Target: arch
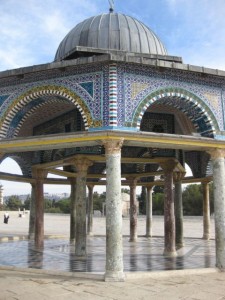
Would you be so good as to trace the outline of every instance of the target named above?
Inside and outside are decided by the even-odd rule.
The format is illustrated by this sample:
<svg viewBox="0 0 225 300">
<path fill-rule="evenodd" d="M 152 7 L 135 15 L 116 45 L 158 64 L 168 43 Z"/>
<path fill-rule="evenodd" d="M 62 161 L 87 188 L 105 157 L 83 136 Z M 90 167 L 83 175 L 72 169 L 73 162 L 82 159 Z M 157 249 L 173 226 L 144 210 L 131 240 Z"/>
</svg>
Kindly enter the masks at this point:
<svg viewBox="0 0 225 300">
<path fill-rule="evenodd" d="M 29 90 L 14 100 L 5 112 L 1 120 L 0 125 L 0 137 L 2 138 L 7 137 L 7 133 L 10 128 L 10 124 L 14 118 L 25 105 L 26 105 L 39 98 L 39 97 L 55 95 L 54 96 L 62 97 L 75 105 L 81 114 L 84 122 L 85 129 L 87 130 L 91 127 L 96 127 L 100 126 L 99 121 L 94 120 L 88 107 L 83 101 L 80 97 L 70 90 L 64 87 L 51 85 L 46 86 L 36 87 Z M 34 111 L 31 109 L 20 119 L 18 128 L 20 128 L 27 117 Z M 37 105 L 34 109 L 39 109 L 37 108 L 45 104 L 44 102 Z"/>
<path fill-rule="evenodd" d="M 210 109 L 200 98 L 186 90 L 179 88 L 169 88 L 165 89 L 161 89 L 154 92 L 147 96 L 139 105 L 133 114 L 133 118 L 132 122 L 140 131 L 140 126 L 142 118 L 145 112 L 150 105 L 157 101 L 159 101 L 166 105 L 170 105 L 176 108 L 184 113 L 192 122 L 197 131 L 203 136 L 214 137 L 219 128 L 218 124 L 214 115 Z"/>
<path fill-rule="evenodd" d="M 32 177 L 31 170 L 30 160 L 29 162 L 26 158 L 19 154 L 6 154 L 1 161 L 1 165 L 5 160 L 9 159 L 16 163 L 21 172 L 23 176 L 28 177 Z M 12 173 L 7 170 L 6 172 L 10 173 Z M 15 174 L 16 174 L 14 170 L 13 172 Z"/>
</svg>

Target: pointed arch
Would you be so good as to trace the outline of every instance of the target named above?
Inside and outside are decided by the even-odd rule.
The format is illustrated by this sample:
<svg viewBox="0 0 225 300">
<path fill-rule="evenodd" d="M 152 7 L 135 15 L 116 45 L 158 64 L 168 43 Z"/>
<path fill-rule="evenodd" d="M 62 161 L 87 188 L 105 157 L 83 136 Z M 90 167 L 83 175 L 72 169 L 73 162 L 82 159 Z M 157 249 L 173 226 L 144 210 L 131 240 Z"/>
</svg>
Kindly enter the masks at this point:
<svg viewBox="0 0 225 300">
<path fill-rule="evenodd" d="M 99 120 L 94 120 L 88 107 L 85 103 L 80 97 L 70 90 L 65 87 L 50 85 L 45 86 L 36 87 L 29 90 L 21 95 L 12 102 L 5 112 L 0 122 L 0 138 L 7 137 L 7 132 L 9 131 L 11 122 L 19 113 L 23 107 L 40 97 L 47 96 L 52 96 L 50 95 L 61 97 L 65 99 L 74 104 L 81 114 L 84 122 L 85 129 L 87 130 L 91 127 L 97 127 L 101 125 Z M 20 128 L 27 117 L 33 113 L 32 109 L 27 112 L 25 117 L 20 120 L 18 128 Z M 41 103 L 35 108 L 38 108 L 45 103 Z"/>
<path fill-rule="evenodd" d="M 147 108 L 157 101 L 174 107 L 183 112 L 192 122 L 197 131 L 203 136 L 214 137 L 219 128 L 218 124 L 214 115 L 210 109 L 200 98 L 186 90 L 179 88 L 165 88 L 156 91 L 147 96 L 140 104 L 134 112 L 133 117 L 132 123 L 140 130 L 140 126 L 142 118 Z"/>
</svg>

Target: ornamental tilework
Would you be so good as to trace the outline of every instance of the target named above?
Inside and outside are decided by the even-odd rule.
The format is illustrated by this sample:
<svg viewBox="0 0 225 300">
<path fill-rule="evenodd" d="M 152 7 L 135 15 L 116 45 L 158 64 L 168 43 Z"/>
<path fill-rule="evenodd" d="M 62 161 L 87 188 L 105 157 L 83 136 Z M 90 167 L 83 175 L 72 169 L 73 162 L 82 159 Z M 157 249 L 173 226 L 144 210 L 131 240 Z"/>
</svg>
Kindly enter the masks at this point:
<svg viewBox="0 0 225 300">
<path fill-rule="evenodd" d="M 208 91 L 204 93 L 204 98 L 208 100 L 208 101 L 214 109 L 215 111 L 219 109 L 220 105 L 220 98 L 218 94 L 212 91 L 213 92 L 208 92 Z"/>
<path fill-rule="evenodd" d="M 104 67 L 103 76 L 104 76 L 103 81 L 103 126 L 109 126 L 109 67 L 108 65 Z"/>
<path fill-rule="evenodd" d="M 148 84 L 146 83 L 135 82 L 131 84 L 131 100 L 135 99 L 139 93 L 143 92 L 144 90 L 148 88 Z"/>
<path fill-rule="evenodd" d="M 150 94 L 154 98 L 152 102 L 163 98 L 164 103 L 175 106 L 182 111 L 186 111 L 188 116 L 199 119 L 195 125 L 201 128 L 205 121 L 201 114 L 204 109 L 206 113 L 215 115 L 220 130 L 224 130 L 224 118 L 223 105 L 225 105 L 225 93 L 222 92 L 225 88 L 225 80 L 217 76 L 203 76 L 199 73 L 173 69 L 161 69 L 139 64 L 117 63 L 117 127 L 129 127 L 136 126 L 134 120 L 134 116 L 139 114 L 140 118 L 149 105 L 150 98 L 148 98 Z M 82 65 L 70 67 L 63 71 L 58 69 L 44 70 L 39 72 L 26 74 L 22 80 L 15 77 L 0 80 L 0 116 L 1 118 L 14 101 L 29 90 L 40 87 L 49 85 L 67 89 L 78 95 L 89 110 L 94 120 L 102 121 L 101 126 L 109 126 L 109 65 L 105 62 L 101 63 Z M 188 105 L 188 98 L 182 97 L 182 90 L 186 91 L 186 94 L 191 93 L 202 101 L 202 105 L 200 111 L 194 107 L 194 103 Z M 172 96 L 168 96 L 162 92 L 166 89 L 171 90 Z M 25 107 L 20 112 L 25 114 L 30 105 Z M 18 115 L 18 123 L 22 115 Z M 16 121 L 14 120 L 13 128 L 16 126 Z M 160 99 L 158 95 L 163 95 Z"/>
<path fill-rule="evenodd" d="M 16 76 L 1 78 L 0 83 L 0 89 L 3 88 L 8 87 L 8 90 L 11 91 L 12 87 L 30 83 L 39 82 L 53 79 L 66 78 L 72 76 L 78 77 L 81 76 L 88 77 L 90 73 L 91 74 L 102 72 L 103 69 L 106 64 L 104 63 L 97 63 L 95 64 L 84 64 L 72 66 L 71 67 L 62 69 L 58 68 L 49 69 L 35 72 L 31 72 L 24 75 L 25 76 L 21 79 L 20 79 Z M 90 81 L 88 80 L 83 80 L 86 81 Z"/>
<path fill-rule="evenodd" d="M 101 105 L 102 97 L 102 79 L 103 77 L 102 72 L 98 72 L 90 74 L 82 74 L 78 76 L 70 76 L 62 78 L 50 80 L 35 82 L 28 84 L 23 84 L 12 87 L 8 87 L 0 89 L 0 95 L 10 90 L 11 94 L 8 98 L 5 97 L 3 102 L 0 108 L 0 116 L 2 117 L 12 103 L 22 95 L 26 93 L 34 88 L 45 86 L 54 86 L 58 88 L 66 88 L 73 92 L 81 98 L 88 107 L 93 119 L 101 121 L 102 117 L 102 109 Z M 13 124 L 9 125 L 15 128 L 18 123 L 22 118 L 26 111 L 35 105 L 34 99 L 32 100 L 32 104 L 28 105 L 25 104 L 24 107 L 21 107 L 20 112 L 17 116 L 13 118 Z M 41 101 L 40 96 L 39 99 Z"/>
<path fill-rule="evenodd" d="M 124 94 L 125 102 L 125 117 L 126 121 L 132 122 L 134 113 L 140 104 L 146 97 L 155 92 L 157 94 L 158 90 L 169 89 L 182 89 L 188 92 L 192 93 L 203 101 L 208 108 L 212 111 L 219 125 L 220 129 L 223 129 L 223 117 L 221 101 L 220 90 L 219 88 L 215 88 L 194 84 L 189 84 L 185 82 L 170 80 L 163 78 L 150 77 L 142 76 L 134 74 L 125 74 L 125 96 Z M 134 97 L 133 90 L 133 86 L 135 83 L 147 87 L 141 91 Z M 211 97 L 207 96 L 211 95 Z"/>
<path fill-rule="evenodd" d="M 109 125 L 112 126 L 117 126 L 117 111 L 118 113 L 117 104 L 117 68 L 116 64 L 111 64 L 109 67 Z"/>
<path fill-rule="evenodd" d="M 10 95 L 0 95 L 0 107 L 4 102 L 9 96 Z"/>
<path fill-rule="evenodd" d="M 117 126 L 121 127 L 124 126 L 125 117 L 124 100 L 125 91 L 124 88 L 124 73 L 119 70 L 119 73 L 118 70 L 118 65 L 117 67 L 117 107 L 118 111 L 117 116 Z"/>
<path fill-rule="evenodd" d="M 84 83 L 80 83 L 80 86 L 84 88 L 89 94 L 93 99 L 94 93 L 93 95 L 94 90 L 93 92 L 94 87 L 93 86 L 93 82 L 82 82 Z"/>
</svg>

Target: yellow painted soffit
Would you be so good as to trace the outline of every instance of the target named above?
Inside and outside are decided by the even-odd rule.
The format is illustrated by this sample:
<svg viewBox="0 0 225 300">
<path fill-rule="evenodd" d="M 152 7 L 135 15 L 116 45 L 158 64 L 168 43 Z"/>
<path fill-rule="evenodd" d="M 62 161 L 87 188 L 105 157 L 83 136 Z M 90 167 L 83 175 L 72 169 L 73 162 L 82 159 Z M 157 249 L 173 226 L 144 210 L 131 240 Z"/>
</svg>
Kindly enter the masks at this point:
<svg viewBox="0 0 225 300">
<path fill-rule="evenodd" d="M 134 135 L 119 132 L 119 133 L 116 132 L 112 134 L 106 133 L 104 134 L 88 134 L 84 136 L 74 136 L 70 137 L 62 136 L 55 137 L 49 136 L 33 138 L 29 138 L 8 140 L 4 140 L 0 141 L 0 150 L 3 152 L 9 152 L 15 150 L 22 151 L 31 151 L 38 150 L 38 148 L 45 149 L 53 149 L 58 147 L 62 148 L 63 146 L 68 147 L 72 147 L 75 143 L 79 148 L 79 144 L 85 144 L 92 143 L 92 145 L 100 145 L 102 140 L 120 140 L 122 137 L 124 140 L 124 145 L 130 146 L 140 144 L 140 146 L 149 147 L 152 143 L 152 146 L 156 146 L 156 143 L 158 148 L 174 148 L 197 149 L 207 150 L 215 148 L 225 149 L 225 142 L 223 141 L 205 138 L 200 138 L 198 139 L 190 137 L 180 136 L 154 136 L 150 135 L 145 137 L 142 133 L 138 137 L 136 133 L 132 134 Z"/>
</svg>

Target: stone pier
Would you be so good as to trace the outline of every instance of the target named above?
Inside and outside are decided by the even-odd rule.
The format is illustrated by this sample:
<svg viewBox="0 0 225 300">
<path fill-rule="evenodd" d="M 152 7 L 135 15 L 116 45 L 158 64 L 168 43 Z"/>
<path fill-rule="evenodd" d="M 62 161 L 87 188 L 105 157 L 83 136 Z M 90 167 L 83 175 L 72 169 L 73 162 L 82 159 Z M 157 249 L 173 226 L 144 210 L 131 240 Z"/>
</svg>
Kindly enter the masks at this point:
<svg viewBox="0 0 225 300">
<path fill-rule="evenodd" d="M 88 184 L 88 204 L 87 209 L 88 207 L 87 212 L 87 233 L 89 236 L 93 236 L 93 193 L 94 185 L 92 185 Z"/>
<path fill-rule="evenodd" d="M 29 224 L 29 238 L 30 240 L 34 240 L 35 238 L 35 185 L 33 182 L 31 185 L 31 194 L 30 207 Z"/>
<path fill-rule="evenodd" d="M 203 239 L 208 240 L 210 239 L 210 207 L 209 190 L 209 183 L 205 182 L 202 183 L 203 195 Z"/>
<path fill-rule="evenodd" d="M 181 179 L 182 179 L 184 174 L 183 174 L 179 172 L 174 172 L 174 177 L 175 185 L 174 192 L 175 212 L 175 223 L 176 243 L 176 249 L 179 249 L 183 247 L 184 246 L 183 227 L 183 210 L 182 191 L 182 184 Z"/>
<path fill-rule="evenodd" d="M 146 210 L 146 237 L 152 237 L 152 187 L 147 187 L 147 193 Z"/>
<path fill-rule="evenodd" d="M 75 243 L 76 235 L 76 178 L 70 178 L 71 190 L 71 200 L 70 204 L 71 208 L 70 213 L 70 243 Z"/>
<path fill-rule="evenodd" d="M 105 281 L 124 281 L 123 260 L 122 230 L 122 214 L 121 191 L 121 150 L 123 139 L 118 140 L 107 140 L 103 142 L 105 148 L 106 164 L 106 231 L 106 262 Z"/>
<path fill-rule="evenodd" d="M 137 240 L 137 212 L 136 193 L 136 180 L 133 178 L 127 178 L 128 182 L 129 182 L 130 192 L 130 240 L 128 241 L 132 242 L 136 242 Z"/>
<path fill-rule="evenodd" d="M 177 256 L 175 244 L 175 225 L 174 204 L 173 183 L 173 172 L 176 165 L 174 161 L 170 160 L 169 161 L 163 164 L 162 166 L 164 173 L 164 227 L 164 235 L 165 233 L 164 240 L 164 256 L 170 257 L 174 257 Z"/>
<path fill-rule="evenodd" d="M 86 229 L 86 179 L 87 175 L 88 167 L 92 165 L 91 161 L 87 159 L 78 159 L 73 161 L 76 168 L 77 173 L 76 184 L 76 202 L 75 206 L 76 212 L 76 218 L 75 222 L 76 232 L 75 255 L 79 257 L 86 257 L 86 240 L 87 236 Z"/>
<path fill-rule="evenodd" d="M 32 171 L 32 175 L 35 179 L 34 189 L 35 207 L 35 246 L 38 248 L 42 248 L 44 244 L 44 188 L 43 190 L 44 184 L 44 179 L 46 176 L 46 171 L 41 169 L 33 169 Z"/>
<path fill-rule="evenodd" d="M 225 271 L 225 186 L 224 182 L 225 174 L 225 168 L 224 164 L 225 150 L 216 149 L 210 153 L 212 161 L 213 171 L 213 179 L 214 185 L 213 189 L 214 193 L 214 208 L 215 230 L 216 254 L 216 266 L 221 270 Z"/>
</svg>

